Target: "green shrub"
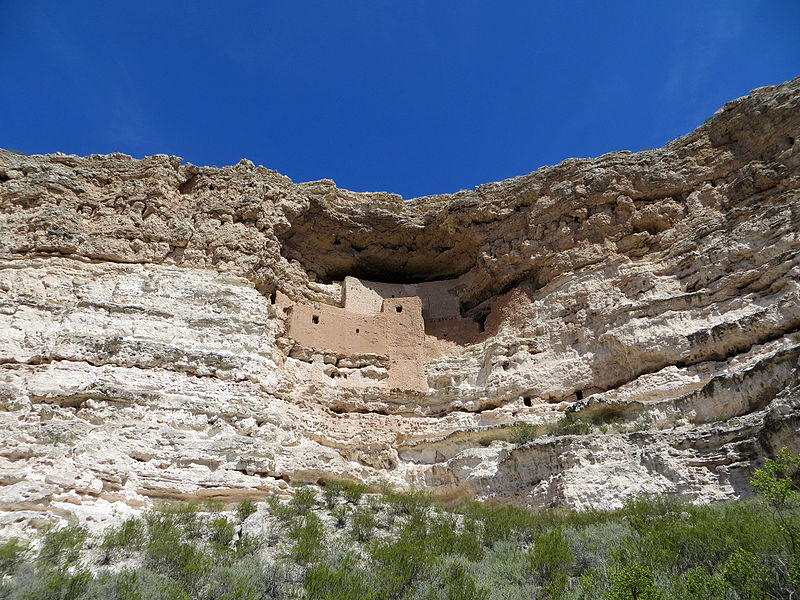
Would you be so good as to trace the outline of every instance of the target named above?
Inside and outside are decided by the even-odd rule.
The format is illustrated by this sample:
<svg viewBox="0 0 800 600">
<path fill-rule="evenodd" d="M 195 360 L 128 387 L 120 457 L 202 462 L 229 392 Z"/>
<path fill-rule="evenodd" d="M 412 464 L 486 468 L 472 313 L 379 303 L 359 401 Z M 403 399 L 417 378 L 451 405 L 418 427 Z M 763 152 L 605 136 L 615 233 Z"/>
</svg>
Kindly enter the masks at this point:
<svg viewBox="0 0 800 600">
<path fill-rule="evenodd" d="M 450 567 L 445 581 L 447 588 L 447 600 L 488 600 L 490 593 L 488 589 L 477 585 L 472 577 L 468 575 L 463 567 L 454 565 Z"/>
<path fill-rule="evenodd" d="M 641 535 L 646 535 L 653 526 L 666 520 L 670 522 L 674 521 L 674 516 L 685 507 L 678 498 L 673 496 L 645 496 L 626 502 L 621 513 L 629 522 L 635 531 Z"/>
<path fill-rule="evenodd" d="M 427 544 L 432 551 L 439 555 L 458 555 L 474 561 L 480 559 L 483 553 L 483 546 L 481 541 L 480 528 L 477 522 L 469 517 L 464 517 L 460 526 L 455 515 L 439 512 L 430 516 L 428 520 Z"/>
<path fill-rule="evenodd" d="M 702 567 L 712 573 L 721 569 L 728 557 L 740 547 L 753 552 L 781 552 L 780 534 L 764 510 L 757 503 L 749 502 L 724 503 L 707 506 L 694 506 L 679 503 L 677 499 L 660 498 L 640 501 L 630 504 L 622 511 L 636 533 L 622 543 L 614 555 L 621 562 L 646 562 L 656 568 L 672 575 L 683 573 L 695 567 Z"/>
<path fill-rule="evenodd" d="M 797 588 L 800 588 L 800 554 L 796 554 L 791 558 L 792 562 L 790 568 L 790 573 L 789 580 L 791 584 Z"/>
<path fill-rule="evenodd" d="M 264 540 L 258 537 L 245 533 L 241 533 L 239 537 L 236 541 L 234 550 L 237 555 L 241 557 L 258 553 L 264 546 Z"/>
<path fill-rule="evenodd" d="M 755 470 L 751 479 L 751 484 L 756 492 L 765 504 L 772 510 L 790 554 L 794 559 L 795 569 L 800 562 L 800 526 L 792 513 L 800 504 L 800 487 L 798 483 L 800 479 L 800 455 L 794 456 L 788 448 L 784 446 L 774 459 L 766 459 L 764 468 Z M 799 577 L 795 585 L 800 585 Z"/>
<path fill-rule="evenodd" d="M 511 427 L 509 440 L 512 443 L 519 446 L 535 440 L 538 436 L 539 427 L 525 422 L 519 422 L 521 423 L 516 423 Z"/>
<path fill-rule="evenodd" d="M 228 548 L 236 534 L 236 526 L 224 516 L 212 519 L 209 525 L 209 540 L 215 545 L 220 548 Z"/>
<path fill-rule="evenodd" d="M 547 599 L 558 600 L 564 597 L 568 582 L 567 573 L 572 562 L 573 557 L 560 529 L 556 528 L 536 537 L 533 548 L 529 554 L 529 566 L 536 575 L 538 580 L 543 583 L 542 597 Z"/>
<path fill-rule="evenodd" d="M 290 503 L 296 515 L 303 515 L 307 513 L 316 506 L 316 493 L 309 485 L 298 489 L 295 493 Z"/>
<path fill-rule="evenodd" d="M 266 501 L 272 515 L 278 518 L 281 522 L 286 523 L 290 521 L 295 515 L 295 510 L 292 505 L 283 503 L 276 494 L 272 494 L 267 497 Z"/>
<path fill-rule="evenodd" d="M 662 597 L 654 582 L 654 574 L 650 568 L 639 563 L 631 563 L 611 576 L 611 588 L 603 594 L 603 600 L 657 600 Z"/>
<path fill-rule="evenodd" d="M 42 562 L 57 566 L 69 566 L 76 562 L 79 557 L 84 543 L 88 536 L 87 532 L 84 528 L 77 526 L 67 526 L 60 528 L 52 528 L 46 531 L 38 555 L 38 560 Z"/>
<path fill-rule="evenodd" d="M 593 568 L 587 570 L 581 575 L 578 592 L 578 597 L 582 600 L 594 600 L 601 597 L 601 591 L 604 586 L 601 578 L 597 570 Z"/>
<path fill-rule="evenodd" d="M 541 598 L 544 600 L 563 600 L 565 597 L 569 583 L 568 575 L 564 572 L 560 572 L 542 586 Z"/>
<path fill-rule="evenodd" d="M 547 430 L 549 434 L 557 436 L 566 435 L 584 435 L 590 433 L 592 429 L 592 424 L 581 419 L 573 417 L 572 415 L 568 415 L 555 423 L 548 425 Z"/>
<path fill-rule="evenodd" d="M 4 575 L 11 574 L 24 559 L 28 548 L 27 544 L 20 542 L 15 538 L 13 538 L 4 543 L 0 543 L 0 579 Z"/>
<path fill-rule="evenodd" d="M 398 516 L 408 516 L 423 513 L 433 504 L 433 498 L 429 493 L 417 491 L 419 492 L 398 493 L 392 492 L 384 496 L 385 500 L 389 504 L 391 512 Z"/>
<path fill-rule="evenodd" d="M 178 529 L 182 535 L 189 539 L 200 539 L 205 533 L 205 524 L 203 519 L 199 514 L 199 505 L 182 502 L 164 502 L 151 511 L 145 513 L 144 518 L 149 534 L 152 523 L 159 523 L 165 526 L 172 526 Z"/>
<path fill-rule="evenodd" d="M 357 562 L 353 557 L 349 557 L 337 566 L 319 565 L 311 567 L 306 574 L 303 584 L 306 600 L 346 600 L 361 599 L 368 600 L 376 597 L 376 591 L 365 573 L 357 567 Z"/>
<path fill-rule="evenodd" d="M 290 531 L 290 536 L 295 543 L 291 551 L 291 556 L 296 560 L 302 564 L 307 564 L 318 561 L 324 556 L 325 536 L 325 532 L 320 518 L 315 514 L 310 512 L 298 520 Z"/>
<path fill-rule="evenodd" d="M 26 561 L 25 546 L 15 541 L 0 545 L 0 565 L 8 575 L 0 581 L 0 600 L 61 600 L 70 596 L 82 600 L 251 600 L 301 594 L 306 598 L 346 598 L 427 600 L 503 598 L 507 600 L 540 599 L 592 599 L 755 600 L 793 597 L 791 537 L 783 535 L 800 515 L 792 494 L 780 480 L 793 478 L 791 471 L 771 470 L 761 488 L 764 500 L 694 506 L 669 497 L 639 499 L 616 511 L 601 511 L 531 510 L 469 502 L 454 510 L 435 503 L 428 494 L 387 494 L 382 504 L 376 495 L 357 506 L 336 502 L 329 514 L 348 530 L 327 533 L 317 513 L 315 492 L 303 487 L 285 508 L 288 524 L 273 524 L 277 536 L 288 536 L 286 570 L 259 560 L 258 550 L 264 538 L 235 534 L 242 517 L 200 513 L 195 505 L 167 504 L 107 531 L 102 540 L 102 549 L 143 549 L 136 571 L 100 572 L 93 577 L 79 566 L 80 554 L 89 537 L 78 527 L 46 531 L 36 561 Z M 396 519 L 379 537 L 374 533 L 378 520 L 386 527 L 383 514 Z M 349 554 L 355 537 L 359 554 Z"/>
<path fill-rule="evenodd" d="M 513 600 L 527 600 L 539 596 L 539 586 L 533 584 L 528 563 L 528 555 L 517 541 L 507 541 L 498 541 L 492 549 L 485 549 L 479 561 L 462 563 L 475 580 L 477 585 L 491 590 L 492 597 Z"/>
<path fill-rule="evenodd" d="M 325 483 L 323 494 L 325 504 L 328 509 L 333 509 L 336 505 L 343 489 L 343 484 L 340 482 L 330 481 Z"/>
<path fill-rule="evenodd" d="M 362 484 L 353 483 L 345 484 L 343 492 L 345 500 L 352 504 L 358 504 L 361 498 L 366 491 L 366 486 Z"/>
<path fill-rule="evenodd" d="M 180 586 L 169 586 L 169 593 L 179 596 L 187 590 L 196 591 L 203 585 L 204 579 L 214 562 L 204 551 L 200 538 L 206 529 L 206 521 L 198 516 L 196 506 L 171 504 L 145 514 L 145 518 L 149 539 L 145 549 L 145 560 L 146 564 L 181 584 Z"/>
<path fill-rule="evenodd" d="M 191 543 L 165 537 L 159 537 L 150 541 L 146 549 L 146 556 L 148 563 L 166 574 L 173 579 L 183 582 L 190 588 L 199 585 L 202 579 L 207 573 L 213 563 L 210 557 L 205 554 L 202 549 Z"/>
<path fill-rule="evenodd" d="M 702 567 L 696 567 L 685 574 L 685 589 L 688 595 L 691 600 L 716 600 L 724 598 L 728 585 L 723 579 L 713 576 Z"/>
<path fill-rule="evenodd" d="M 39 562 L 35 568 L 31 565 L 23 565 L 17 573 L 10 587 L 4 589 L 0 587 L 3 592 L 8 591 L 8 595 L 0 596 L 12 600 L 75 600 L 82 599 L 92 580 L 91 574 L 86 569 L 65 566 L 53 567 L 48 564 Z"/>
<path fill-rule="evenodd" d="M 126 569 L 120 572 L 115 576 L 113 581 L 114 587 L 114 592 L 118 600 L 142 600 L 141 587 L 140 581 L 137 572 Z"/>
<path fill-rule="evenodd" d="M 509 505 L 496 506 L 470 501 L 460 507 L 460 511 L 467 517 L 480 524 L 483 545 L 491 549 L 499 540 L 512 539 L 523 541 L 529 539 L 533 532 L 538 526 L 537 516 L 530 511 Z"/>
<path fill-rule="evenodd" d="M 367 508 L 359 508 L 354 511 L 352 515 L 352 533 L 356 540 L 360 542 L 365 542 L 370 539 L 372 532 L 376 525 L 376 520 L 374 512 Z"/>
<path fill-rule="evenodd" d="M 573 559 L 572 555 L 560 529 L 554 529 L 536 537 L 533 548 L 529 554 L 530 568 L 545 580 L 555 578 L 558 573 L 568 571 Z"/>
<path fill-rule="evenodd" d="M 615 552 L 624 547 L 634 534 L 630 526 L 618 516 L 616 520 L 590 524 L 583 527 L 567 527 L 562 530 L 562 535 L 567 543 L 573 558 L 573 568 L 578 573 L 592 572 L 598 575 L 607 571 L 612 551 Z"/>
<path fill-rule="evenodd" d="M 160 573 L 151 570 L 143 569 L 138 572 L 140 584 L 139 589 L 141 596 L 141 600 L 194 600 L 185 583 L 170 578 Z M 102 600 L 106 599 L 101 596 Z"/>
<path fill-rule="evenodd" d="M 404 530 L 397 539 L 383 541 L 377 544 L 371 549 L 370 557 L 382 598 L 402 598 L 412 587 L 429 573 L 435 558 L 428 548 Z"/>
<path fill-rule="evenodd" d="M 759 566 L 757 557 L 752 553 L 745 550 L 739 549 L 729 558 L 722 571 L 722 577 L 736 592 L 742 600 L 764 600 L 773 596 L 768 592 L 771 586 L 768 571 Z"/>
<path fill-rule="evenodd" d="M 252 501 L 246 499 L 239 504 L 236 509 L 236 516 L 239 522 L 243 522 L 251 515 L 257 512 L 257 509 L 255 505 Z"/>
<path fill-rule="evenodd" d="M 102 544 L 103 549 L 110 551 L 119 549 L 129 551 L 140 550 L 143 546 L 145 539 L 145 531 L 144 524 L 139 518 L 129 518 L 117 527 L 109 529 L 104 536 Z"/>
<path fill-rule="evenodd" d="M 335 526 L 340 529 L 346 527 L 348 511 L 345 506 L 336 506 L 331 512 L 331 516 L 334 518 Z"/>
<path fill-rule="evenodd" d="M 87 571 L 82 569 L 70 570 L 65 567 L 63 567 L 50 571 L 44 581 L 44 586 L 40 595 L 35 596 L 36 600 L 76 600 L 80 598 L 88 586 L 92 578 L 91 574 Z"/>
<path fill-rule="evenodd" d="M 283 589 L 287 580 L 286 570 L 275 564 L 264 563 L 255 556 L 250 555 L 231 565 L 218 568 L 214 570 L 210 585 L 203 594 L 203 600 L 264 600 L 283 597 Z"/>
</svg>

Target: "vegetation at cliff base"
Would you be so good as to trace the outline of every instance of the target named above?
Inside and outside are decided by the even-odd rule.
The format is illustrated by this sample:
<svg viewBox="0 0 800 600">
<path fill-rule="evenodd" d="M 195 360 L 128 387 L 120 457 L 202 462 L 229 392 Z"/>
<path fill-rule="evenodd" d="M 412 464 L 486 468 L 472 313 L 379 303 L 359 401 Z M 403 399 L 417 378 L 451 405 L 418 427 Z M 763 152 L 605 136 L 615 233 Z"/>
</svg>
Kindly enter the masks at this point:
<svg viewBox="0 0 800 600">
<path fill-rule="evenodd" d="M 29 543 L 13 539 L 0 544 L 0 599 L 6 600 L 253 600 L 269 598 L 306 598 L 312 600 L 441 600 L 538 599 L 557 600 L 764 600 L 795 597 L 800 593 L 800 459 L 785 449 L 755 473 L 752 482 L 759 499 L 695 506 L 670 497 L 643 498 L 615 511 L 530 510 L 472 502 L 446 507 L 424 493 L 369 493 L 364 486 L 332 483 L 319 492 L 311 487 L 299 488 L 289 502 L 274 497 L 263 503 L 243 502 L 235 511 L 223 512 L 219 506 L 167 504 L 125 521 L 96 537 L 76 525 L 51 529 Z"/>
</svg>

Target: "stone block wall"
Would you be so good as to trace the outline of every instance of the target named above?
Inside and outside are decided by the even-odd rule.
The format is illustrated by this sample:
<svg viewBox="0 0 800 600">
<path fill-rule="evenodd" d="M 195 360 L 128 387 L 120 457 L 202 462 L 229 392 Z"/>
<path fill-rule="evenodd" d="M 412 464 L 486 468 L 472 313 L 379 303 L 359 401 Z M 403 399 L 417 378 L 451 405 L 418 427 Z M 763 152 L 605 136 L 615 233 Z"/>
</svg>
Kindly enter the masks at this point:
<svg viewBox="0 0 800 600">
<path fill-rule="evenodd" d="M 346 277 L 342 289 L 342 307 L 294 303 L 281 294 L 276 303 L 286 316 L 287 334 L 297 344 L 310 351 L 344 357 L 359 355 L 375 355 L 388 356 L 389 362 L 388 378 L 380 384 L 389 387 L 424 391 L 428 388 L 424 366 L 426 354 L 426 340 L 431 340 L 431 336 L 459 343 L 475 342 L 479 333 L 479 325 L 470 319 L 461 319 L 459 311 L 458 280 L 402 284 L 363 281 L 353 277 Z"/>
</svg>

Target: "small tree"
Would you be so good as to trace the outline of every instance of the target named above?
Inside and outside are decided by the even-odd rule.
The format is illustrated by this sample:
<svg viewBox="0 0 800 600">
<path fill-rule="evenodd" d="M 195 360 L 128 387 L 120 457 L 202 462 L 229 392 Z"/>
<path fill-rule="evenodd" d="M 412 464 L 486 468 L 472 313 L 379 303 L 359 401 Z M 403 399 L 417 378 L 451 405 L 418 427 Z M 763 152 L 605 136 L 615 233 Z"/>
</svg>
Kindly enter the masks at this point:
<svg viewBox="0 0 800 600">
<path fill-rule="evenodd" d="M 686 585 L 686 590 L 692 600 L 715 600 L 725 597 L 728 584 L 726 580 L 721 577 L 712 575 L 702 567 L 696 567 L 685 574 Z"/>
<path fill-rule="evenodd" d="M 752 553 L 743 549 L 739 549 L 730 556 L 723 569 L 722 574 L 723 579 L 733 588 L 742 600 L 766 600 L 769 596 L 767 590 L 769 586 L 769 573 L 764 569 L 759 567 L 757 557 Z"/>
<path fill-rule="evenodd" d="M 659 591 L 654 582 L 654 574 L 650 568 L 639 563 L 632 563 L 612 575 L 612 586 L 603 596 L 603 600 L 659 600 L 661 596 Z"/>
<path fill-rule="evenodd" d="M 542 597 L 548 600 L 559 600 L 564 597 L 568 584 L 567 570 L 572 563 L 573 557 L 560 529 L 554 529 L 536 537 L 533 549 L 529 555 L 529 566 L 545 583 L 542 590 Z"/>
<path fill-rule="evenodd" d="M 800 455 L 794 456 L 785 445 L 774 459 L 767 459 L 763 469 L 756 469 L 751 480 L 751 484 L 764 503 L 769 507 L 777 522 L 790 552 L 792 562 L 790 579 L 794 586 L 800 587 L 800 528 L 796 520 L 792 518 L 791 511 L 800 505 L 800 488 L 797 483 L 800 476 Z"/>
</svg>

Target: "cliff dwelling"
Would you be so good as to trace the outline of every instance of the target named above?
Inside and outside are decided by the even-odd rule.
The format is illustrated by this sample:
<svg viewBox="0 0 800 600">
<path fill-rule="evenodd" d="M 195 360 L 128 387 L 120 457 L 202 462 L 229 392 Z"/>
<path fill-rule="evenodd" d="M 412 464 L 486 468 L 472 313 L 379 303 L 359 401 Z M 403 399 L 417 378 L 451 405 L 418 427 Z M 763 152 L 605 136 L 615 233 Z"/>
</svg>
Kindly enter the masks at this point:
<svg viewBox="0 0 800 600">
<path fill-rule="evenodd" d="M 276 293 L 276 306 L 286 319 L 286 339 L 284 344 L 289 357 L 312 365 L 311 376 L 323 375 L 343 385 L 357 386 L 372 385 L 425 392 L 428 388 L 424 366 L 426 361 L 443 354 L 454 344 L 461 345 L 477 341 L 483 331 L 483 319 L 462 318 L 460 312 L 459 289 L 465 285 L 465 276 L 457 279 L 414 283 L 389 283 L 368 281 L 349 276 L 341 283 L 341 306 L 295 302 L 281 292 Z"/>
</svg>

